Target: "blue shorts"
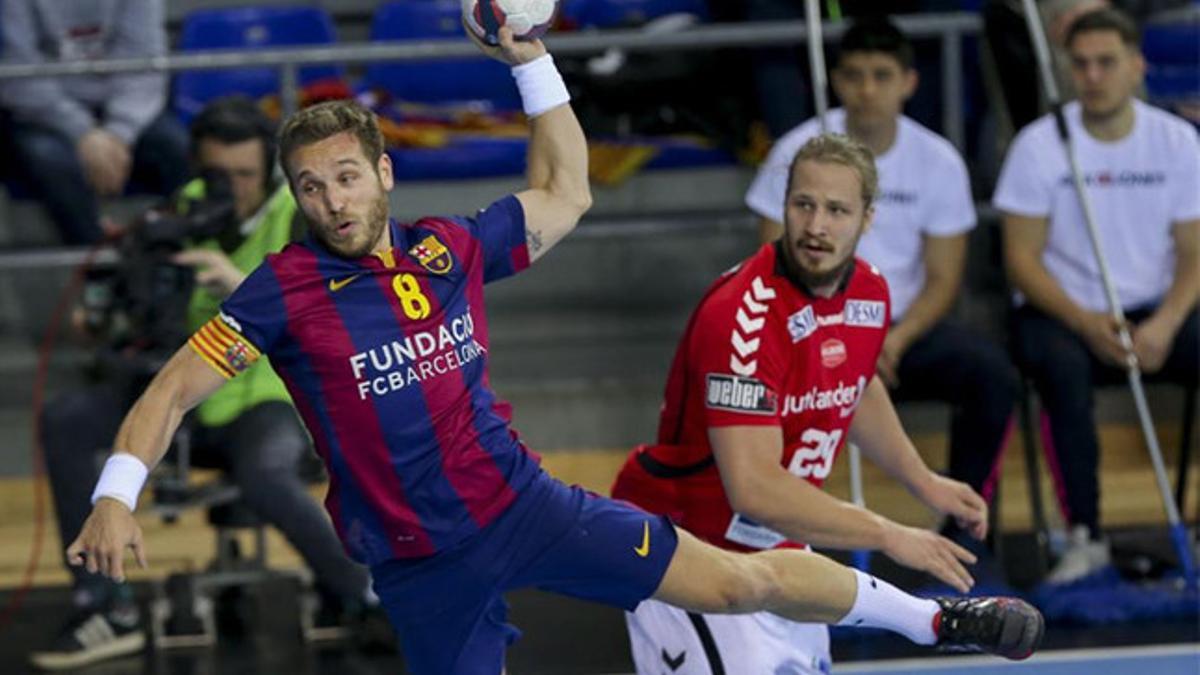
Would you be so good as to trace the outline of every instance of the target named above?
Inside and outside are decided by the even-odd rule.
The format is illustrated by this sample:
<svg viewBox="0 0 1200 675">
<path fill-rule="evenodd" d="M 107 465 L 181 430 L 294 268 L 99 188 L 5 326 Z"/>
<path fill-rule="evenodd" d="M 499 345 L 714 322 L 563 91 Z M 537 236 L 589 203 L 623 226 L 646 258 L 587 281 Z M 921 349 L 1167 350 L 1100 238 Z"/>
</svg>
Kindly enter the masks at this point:
<svg viewBox="0 0 1200 675">
<path fill-rule="evenodd" d="M 422 559 L 389 561 L 372 567 L 374 588 L 400 637 L 408 670 L 415 675 L 494 675 L 502 671 L 506 647 L 518 638 L 521 632 L 507 622 L 507 607 L 502 594 L 515 589 L 533 587 L 631 610 L 657 590 L 679 541 L 673 526 L 665 517 L 651 515 L 625 502 L 604 498 L 577 487 L 569 487 L 543 472 L 503 515 L 475 536 L 449 550 Z"/>
</svg>

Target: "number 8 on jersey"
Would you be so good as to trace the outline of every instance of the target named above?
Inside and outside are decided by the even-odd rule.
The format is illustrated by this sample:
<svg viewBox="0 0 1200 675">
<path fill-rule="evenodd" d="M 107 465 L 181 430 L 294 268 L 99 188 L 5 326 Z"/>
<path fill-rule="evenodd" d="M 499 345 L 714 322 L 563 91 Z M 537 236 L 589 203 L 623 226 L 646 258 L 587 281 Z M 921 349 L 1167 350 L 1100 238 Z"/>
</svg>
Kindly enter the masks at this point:
<svg viewBox="0 0 1200 675">
<path fill-rule="evenodd" d="M 392 283 L 393 289 L 400 301 L 403 311 L 409 319 L 418 320 L 427 318 L 431 312 L 431 306 L 429 301 L 422 291 L 416 277 L 408 273 L 403 273 L 395 276 Z"/>
</svg>

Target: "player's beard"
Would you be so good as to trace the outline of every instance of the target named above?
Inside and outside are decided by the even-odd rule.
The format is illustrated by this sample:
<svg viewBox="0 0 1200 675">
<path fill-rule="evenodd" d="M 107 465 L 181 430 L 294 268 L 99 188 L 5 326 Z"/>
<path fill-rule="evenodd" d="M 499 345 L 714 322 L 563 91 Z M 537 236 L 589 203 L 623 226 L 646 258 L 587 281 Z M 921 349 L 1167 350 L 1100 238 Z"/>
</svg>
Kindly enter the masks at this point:
<svg viewBox="0 0 1200 675">
<path fill-rule="evenodd" d="M 373 252 L 379 242 L 388 222 L 389 208 L 388 193 L 380 188 L 380 193 L 370 207 L 364 224 L 366 228 L 366 236 L 364 240 L 356 244 L 349 242 L 338 241 L 328 233 L 326 229 L 320 227 L 314 228 L 318 237 L 326 247 L 342 257 L 352 259 L 364 257 Z"/>
<path fill-rule="evenodd" d="M 845 277 L 854 264 L 857 244 L 861 235 L 861 231 L 840 261 L 828 270 L 820 271 L 808 269 L 800 262 L 796 248 L 802 245 L 804 241 L 796 242 L 788 242 L 786 232 L 781 242 L 784 249 L 785 265 L 792 281 L 810 291 L 832 285 L 839 284 Z"/>
</svg>

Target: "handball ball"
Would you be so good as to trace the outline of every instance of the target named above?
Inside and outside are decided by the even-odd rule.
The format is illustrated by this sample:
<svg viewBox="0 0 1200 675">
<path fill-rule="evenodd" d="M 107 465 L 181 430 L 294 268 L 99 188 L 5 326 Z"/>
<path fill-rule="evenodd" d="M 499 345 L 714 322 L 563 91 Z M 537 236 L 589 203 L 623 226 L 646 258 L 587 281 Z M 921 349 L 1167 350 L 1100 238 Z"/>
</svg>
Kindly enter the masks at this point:
<svg viewBox="0 0 1200 675">
<path fill-rule="evenodd" d="M 532 40 L 540 37 L 551 27 L 557 7 L 557 0 L 462 0 L 462 13 L 467 25 L 479 38 L 492 45 L 498 44 L 498 32 L 501 27 L 507 25 L 513 32 L 515 38 L 521 40 Z"/>
</svg>

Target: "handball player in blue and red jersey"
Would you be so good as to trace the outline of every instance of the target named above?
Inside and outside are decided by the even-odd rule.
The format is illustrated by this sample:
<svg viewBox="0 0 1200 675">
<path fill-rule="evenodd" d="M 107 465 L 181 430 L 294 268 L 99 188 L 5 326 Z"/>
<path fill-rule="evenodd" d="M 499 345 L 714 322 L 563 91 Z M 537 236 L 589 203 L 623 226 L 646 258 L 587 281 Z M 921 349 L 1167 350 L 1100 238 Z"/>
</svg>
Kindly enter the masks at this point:
<svg viewBox="0 0 1200 675">
<path fill-rule="evenodd" d="M 332 479 L 325 503 L 348 553 L 371 568 L 375 588 L 399 634 L 411 673 L 501 673 L 506 649 L 519 633 L 506 621 L 505 591 L 532 586 L 628 609 L 651 597 L 698 612 L 773 611 L 792 620 L 882 627 L 903 632 L 915 622 L 943 642 L 997 651 L 1032 649 L 1041 633 L 1040 615 L 1026 606 L 1000 603 L 987 610 L 984 623 L 943 617 L 923 602 L 811 552 L 784 549 L 745 555 L 704 544 L 666 519 L 561 483 L 544 472 L 510 427 L 508 409 L 489 388 L 487 369 L 489 344 L 482 285 L 524 270 L 572 230 L 590 204 L 586 142 L 561 78 L 540 41 L 517 42 L 502 28 L 500 47 L 479 47 L 512 67 L 531 128 L 526 190 L 495 202 L 472 217 L 426 218 L 407 225 L 388 220 L 388 197 L 394 175 L 374 116 L 351 101 L 330 102 L 302 110 L 285 122 L 280 139 L 280 159 L 312 236 L 267 258 L 160 372 L 122 423 L 108 462 L 93 494 L 93 512 L 67 553 L 72 562 L 121 579 L 126 548 L 145 566 L 142 533 L 131 513 L 148 471 L 159 461 L 184 413 L 264 355 L 289 389 Z"/>
</svg>

